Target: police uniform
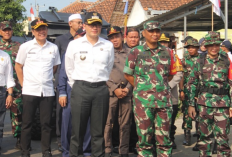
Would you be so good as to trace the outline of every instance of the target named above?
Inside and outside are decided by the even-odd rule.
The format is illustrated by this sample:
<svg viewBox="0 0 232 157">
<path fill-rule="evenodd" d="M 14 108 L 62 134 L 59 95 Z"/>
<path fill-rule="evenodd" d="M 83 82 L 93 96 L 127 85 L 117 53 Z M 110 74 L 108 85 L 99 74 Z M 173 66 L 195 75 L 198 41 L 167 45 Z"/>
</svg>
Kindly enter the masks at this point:
<svg viewBox="0 0 232 157">
<path fill-rule="evenodd" d="M 190 75 L 189 82 L 188 80 L 187 88 L 190 92 L 189 105 L 193 107 L 194 105 L 194 99 L 196 91 L 199 90 L 197 102 L 198 106 L 199 114 L 199 127 L 200 137 L 198 141 L 199 155 L 201 157 L 210 156 L 212 155 L 211 148 L 211 144 L 212 142 L 210 138 L 212 132 L 214 133 L 217 144 L 218 156 L 230 156 L 231 151 L 229 143 L 230 124 L 229 115 L 229 111 L 232 106 L 231 102 L 232 92 L 232 81 L 230 63 L 229 59 L 226 53 L 220 49 L 218 56 L 214 58 L 210 58 L 209 53 L 202 55 L 197 59 L 196 64 L 193 69 Z M 216 32 L 209 32 L 205 37 L 205 41 L 204 45 L 211 45 L 215 44 L 219 45 L 221 42 L 218 37 Z M 200 88 L 198 87 L 198 83 L 200 84 Z"/>
<path fill-rule="evenodd" d="M 10 113 L 12 128 L 12 132 L 14 137 L 17 138 L 16 148 L 21 149 L 20 146 L 21 127 L 22 119 L 22 112 L 23 108 L 22 101 L 22 93 L 21 88 L 22 88 L 19 82 L 16 74 L 14 67 L 13 69 L 13 75 L 16 85 L 13 89 L 14 89 L 14 91 L 13 104 L 10 109 Z M 0 41 L 0 50 L 2 50 L 9 54 L 13 65 L 13 67 L 15 66 L 15 61 L 18 51 L 20 45 L 22 45 L 19 42 L 13 41 L 11 39 L 8 41 L 4 41 L 2 38 Z M 4 30 L 5 29 L 12 29 L 12 24 L 8 21 L 4 21 L 0 23 L 0 29 Z"/>
<path fill-rule="evenodd" d="M 112 148 L 112 134 L 113 124 L 116 118 L 118 117 L 119 127 L 120 127 L 119 132 L 119 138 L 120 142 L 119 149 L 119 154 L 121 154 L 121 156 L 128 156 L 129 150 L 130 124 L 131 126 L 131 116 L 132 106 L 131 102 L 132 92 L 132 87 L 130 83 L 125 79 L 123 71 L 124 66 L 127 55 L 128 56 L 130 49 L 128 49 L 124 44 L 121 50 L 114 49 L 114 65 L 108 81 L 107 80 L 107 85 L 109 89 L 110 96 L 109 107 L 109 111 L 107 121 L 106 123 L 104 136 L 105 140 L 105 153 L 110 154 L 112 153 L 111 146 Z M 129 92 L 128 93 L 124 98 L 120 99 L 114 94 L 114 91 L 119 88 L 128 88 Z M 107 32 L 108 36 L 110 36 L 114 34 L 122 33 L 121 28 L 116 26 L 114 26 L 109 28 L 108 27 Z M 118 114 L 116 114 L 117 108 L 119 108 L 119 110 Z M 125 87 L 120 87 L 123 86 Z"/>
<path fill-rule="evenodd" d="M 90 116 L 91 122 L 91 156 L 99 156 L 104 155 L 104 149 L 105 151 L 104 142 L 104 130 L 108 113 L 109 103 L 109 91 L 106 85 L 106 81 L 108 81 L 114 62 L 114 51 L 112 43 L 98 36 L 98 41 L 93 45 L 87 40 L 88 31 L 85 36 L 76 40 L 74 40 L 69 43 L 65 57 L 65 68 L 68 78 L 69 84 L 72 88 L 71 97 L 72 130 L 70 146 L 70 156 L 74 157 L 83 155 L 83 139 L 86 129 L 87 123 Z M 100 14 L 94 12 L 90 12 L 86 14 L 84 22 L 89 25 L 95 24 L 97 22 L 102 24 L 102 18 Z"/>
<path fill-rule="evenodd" d="M 31 140 L 31 130 L 37 106 L 39 106 L 40 111 L 41 131 L 41 140 L 42 152 L 44 157 L 50 157 L 51 155 L 50 151 L 51 151 L 50 145 L 51 143 L 51 120 L 53 108 L 53 104 L 55 99 L 54 95 L 55 96 L 53 84 L 53 67 L 60 64 L 60 58 L 58 48 L 56 45 L 50 42 L 45 39 L 45 44 L 42 46 L 38 43 L 35 36 L 35 38 L 29 41 L 25 43 L 20 46 L 16 60 L 17 64 L 23 65 L 23 87 L 22 91 L 23 97 L 23 105 L 24 111 L 22 115 L 22 126 L 21 139 L 22 155 L 27 156 L 31 156 L 29 151 Z M 32 21 L 31 25 L 34 30 L 38 28 L 43 25 L 48 26 L 45 19 L 37 19 Z"/>
<path fill-rule="evenodd" d="M 174 66 L 174 61 L 171 52 L 167 50 L 164 46 L 160 45 L 158 41 L 158 47 L 155 49 L 150 49 L 147 44 L 142 46 L 138 46 L 132 49 L 126 61 L 124 69 L 124 73 L 134 76 L 133 107 L 137 129 L 137 133 L 139 138 L 137 145 L 138 156 L 142 156 L 151 157 L 153 156 L 152 150 L 153 146 L 151 142 L 151 139 L 154 133 L 156 141 L 156 148 L 158 156 L 171 156 L 172 148 L 172 144 L 169 133 L 170 133 L 171 122 L 172 112 L 172 105 L 170 88 L 168 84 L 168 76 L 176 74 L 176 70 Z M 148 30 L 161 29 L 160 24 L 156 21 L 149 21 L 144 23 L 144 29 Z"/>
<path fill-rule="evenodd" d="M 3 137 L 3 134 L 4 122 L 6 111 L 6 89 L 12 88 L 16 85 L 15 84 L 13 76 L 13 70 L 10 57 L 7 53 L 1 50 L 0 51 L 0 151 L 1 149 Z M 12 95 L 13 95 L 13 93 L 9 93 Z"/>
</svg>

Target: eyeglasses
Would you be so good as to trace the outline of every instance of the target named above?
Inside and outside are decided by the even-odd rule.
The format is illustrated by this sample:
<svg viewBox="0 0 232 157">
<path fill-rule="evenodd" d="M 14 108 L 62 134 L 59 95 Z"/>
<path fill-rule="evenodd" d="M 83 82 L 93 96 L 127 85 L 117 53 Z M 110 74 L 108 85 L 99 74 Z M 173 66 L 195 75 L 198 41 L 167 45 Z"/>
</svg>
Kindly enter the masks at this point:
<svg viewBox="0 0 232 157">
<path fill-rule="evenodd" d="M 77 21 L 72 21 L 80 25 L 81 24 L 83 24 L 83 22 Z"/>
<path fill-rule="evenodd" d="M 103 27 L 102 26 L 102 24 L 98 23 L 95 23 L 91 24 L 85 24 L 92 28 L 96 27 L 97 28 Z"/>
</svg>

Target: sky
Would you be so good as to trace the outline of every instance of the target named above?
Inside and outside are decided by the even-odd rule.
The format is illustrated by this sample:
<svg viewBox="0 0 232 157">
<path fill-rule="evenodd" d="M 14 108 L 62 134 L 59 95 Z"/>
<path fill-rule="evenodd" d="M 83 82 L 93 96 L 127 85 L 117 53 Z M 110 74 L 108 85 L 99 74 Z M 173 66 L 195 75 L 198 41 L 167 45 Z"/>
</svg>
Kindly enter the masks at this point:
<svg viewBox="0 0 232 157">
<path fill-rule="evenodd" d="M 36 12 L 35 3 L 36 1 L 36 4 L 39 4 L 39 11 L 44 11 L 49 10 L 49 6 L 55 7 L 59 10 L 65 7 L 73 2 L 77 1 L 75 0 L 26 0 L 26 1 L 22 3 L 24 7 L 25 7 L 27 11 L 24 13 L 29 17 L 30 17 L 30 13 L 31 3 L 33 8 L 33 10 L 36 17 Z M 96 0 L 83 0 L 86 1 L 92 1 L 92 2 Z"/>
</svg>

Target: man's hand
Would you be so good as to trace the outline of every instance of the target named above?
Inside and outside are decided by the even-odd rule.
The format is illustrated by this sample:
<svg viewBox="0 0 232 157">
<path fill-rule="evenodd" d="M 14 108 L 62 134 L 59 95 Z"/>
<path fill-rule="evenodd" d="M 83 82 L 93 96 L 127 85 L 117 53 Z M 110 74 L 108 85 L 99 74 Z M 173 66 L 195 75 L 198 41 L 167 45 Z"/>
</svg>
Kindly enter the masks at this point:
<svg viewBox="0 0 232 157">
<path fill-rule="evenodd" d="M 6 107 L 8 110 L 11 106 L 13 102 L 13 97 L 9 95 L 8 95 L 6 99 Z"/>
<path fill-rule="evenodd" d="M 129 94 L 129 89 L 128 88 L 124 88 L 123 90 L 122 88 L 123 96 L 123 97 L 127 96 L 128 92 Z"/>
<path fill-rule="evenodd" d="M 61 106 L 61 107 L 65 107 L 67 102 L 67 97 L 65 96 L 61 96 L 63 97 L 59 97 L 59 102 Z"/>
<path fill-rule="evenodd" d="M 117 88 L 114 92 L 115 95 L 120 99 L 122 99 L 123 98 L 125 94 L 123 94 L 123 90 L 121 88 Z"/>
<path fill-rule="evenodd" d="M 229 108 L 229 115 L 231 119 L 232 117 L 232 108 Z"/>
<path fill-rule="evenodd" d="M 195 107 L 191 106 L 189 106 L 188 109 L 188 114 L 190 118 L 194 119 L 196 115 Z"/>
<path fill-rule="evenodd" d="M 185 95 L 183 91 L 181 91 L 180 94 L 180 100 L 183 101 L 185 100 Z"/>
</svg>

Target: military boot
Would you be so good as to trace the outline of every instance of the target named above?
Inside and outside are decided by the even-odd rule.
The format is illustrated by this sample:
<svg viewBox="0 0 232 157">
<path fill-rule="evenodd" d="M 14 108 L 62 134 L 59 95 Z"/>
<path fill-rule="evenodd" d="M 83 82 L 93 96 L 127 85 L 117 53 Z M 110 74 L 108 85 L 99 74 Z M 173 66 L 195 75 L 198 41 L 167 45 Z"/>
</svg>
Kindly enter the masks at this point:
<svg viewBox="0 0 232 157">
<path fill-rule="evenodd" d="M 189 146 L 191 145 L 191 132 L 192 131 L 188 130 L 186 132 L 186 138 L 185 136 L 186 144 L 184 145 Z"/>
<path fill-rule="evenodd" d="M 15 145 L 15 149 L 20 150 L 21 150 L 20 137 L 17 137 L 17 140 Z"/>
<path fill-rule="evenodd" d="M 184 136 L 183 145 L 186 145 L 186 130 L 184 130 Z"/>
<path fill-rule="evenodd" d="M 212 149 L 212 154 L 217 154 L 217 144 L 216 140 L 214 140 L 213 151 Z"/>
<path fill-rule="evenodd" d="M 197 135 L 197 140 L 196 145 L 191 149 L 194 151 L 199 151 L 198 144 L 199 137 L 200 137 L 198 133 Z"/>
</svg>

